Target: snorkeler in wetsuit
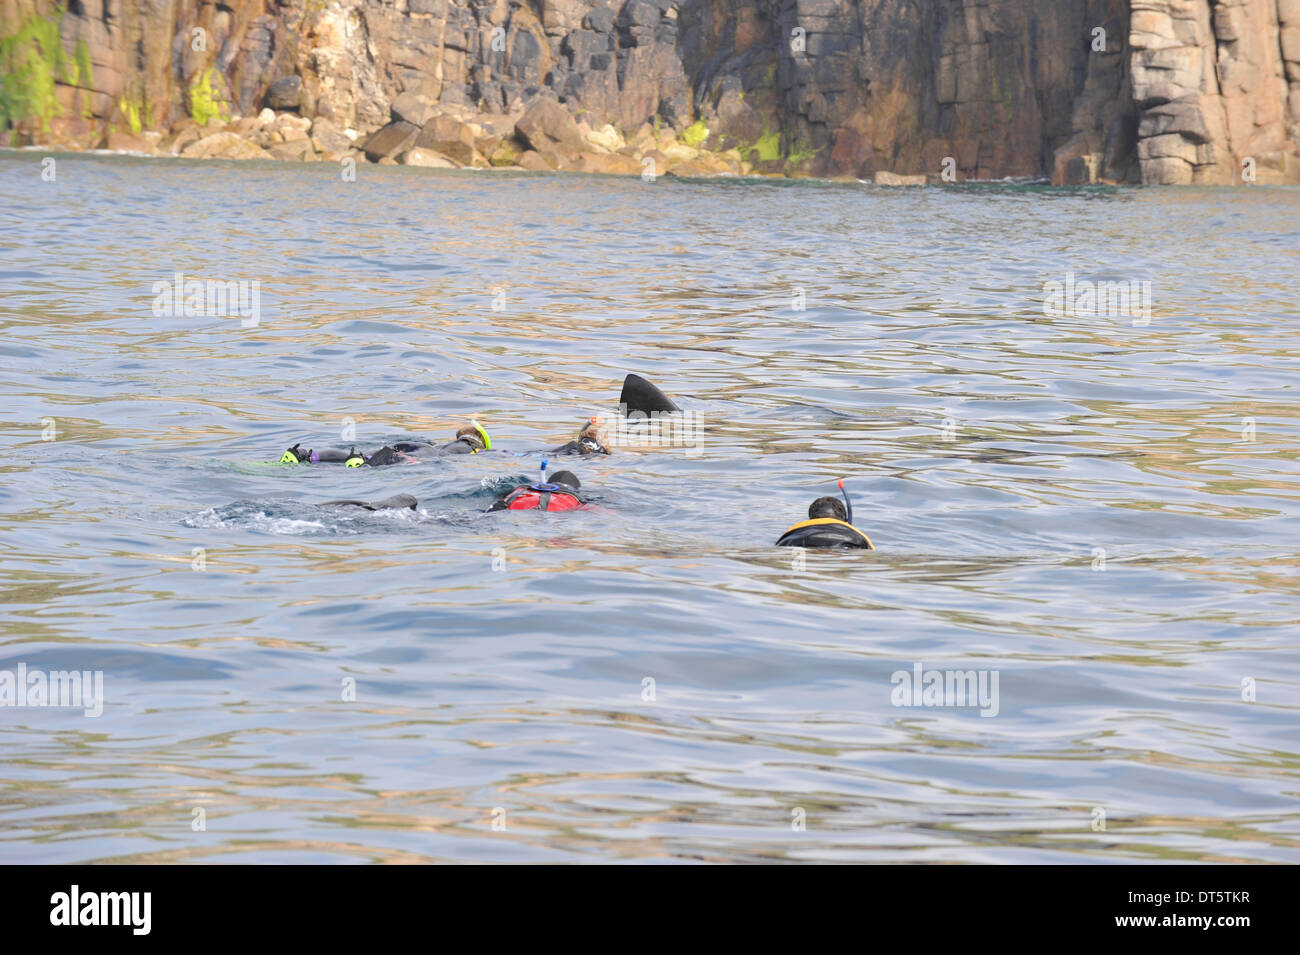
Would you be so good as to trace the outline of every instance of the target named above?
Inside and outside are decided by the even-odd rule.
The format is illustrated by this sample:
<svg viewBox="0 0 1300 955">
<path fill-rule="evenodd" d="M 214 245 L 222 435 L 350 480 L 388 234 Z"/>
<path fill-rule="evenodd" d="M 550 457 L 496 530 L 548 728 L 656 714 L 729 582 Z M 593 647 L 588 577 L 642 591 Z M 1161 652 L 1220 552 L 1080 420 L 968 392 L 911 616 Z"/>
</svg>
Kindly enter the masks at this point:
<svg viewBox="0 0 1300 955">
<path fill-rule="evenodd" d="M 580 492 L 581 482 L 572 472 L 565 470 L 551 472 L 544 483 L 520 486 L 500 496 L 487 511 L 536 509 L 550 511 L 576 510 L 587 506 L 587 502 Z M 418 505 L 417 499 L 408 494 L 397 494 L 389 498 L 377 501 L 351 500 L 339 500 L 323 502 L 317 507 L 359 508 L 367 511 L 416 509 Z"/>
<path fill-rule="evenodd" d="M 427 442 L 398 442 L 392 445 L 387 445 L 368 455 L 352 449 L 347 452 L 330 449 L 321 451 L 303 450 L 298 443 L 286 451 L 280 460 L 281 464 L 320 463 L 343 463 L 346 467 L 381 466 L 402 463 L 416 463 L 423 457 L 447 454 L 471 454 L 492 449 L 492 442 L 488 432 L 475 420 L 469 425 L 458 430 L 453 441 L 438 445 Z"/>
<path fill-rule="evenodd" d="M 551 453 L 558 454 L 611 454 L 605 443 L 605 439 L 600 426 L 600 418 L 590 417 L 574 439 L 557 448 L 551 449 Z"/>
<path fill-rule="evenodd" d="M 580 495 L 581 481 L 567 469 L 550 473 L 545 482 L 519 486 L 498 498 L 487 511 L 530 510 L 556 511 L 575 510 L 587 506 L 587 501 Z"/>
<path fill-rule="evenodd" d="M 839 485 L 844 495 L 844 501 L 828 496 L 819 497 L 809 507 L 808 520 L 797 523 L 788 529 L 776 542 L 776 546 L 815 548 L 857 548 L 874 550 L 874 546 L 866 534 L 852 524 L 852 506 L 840 480 Z"/>
</svg>

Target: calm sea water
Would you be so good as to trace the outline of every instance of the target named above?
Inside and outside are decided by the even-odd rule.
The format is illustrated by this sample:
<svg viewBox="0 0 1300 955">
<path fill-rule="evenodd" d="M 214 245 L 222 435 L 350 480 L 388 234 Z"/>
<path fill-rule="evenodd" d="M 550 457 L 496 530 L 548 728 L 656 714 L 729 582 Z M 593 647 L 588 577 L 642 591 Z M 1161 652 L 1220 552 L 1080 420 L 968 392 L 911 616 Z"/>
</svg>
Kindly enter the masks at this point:
<svg viewBox="0 0 1300 955">
<path fill-rule="evenodd" d="M 808 861 L 993 862 L 1300 861 L 1299 561 L 1300 190 L 1062 190 L 1014 185 L 896 190 L 853 184 L 615 179 L 364 167 L 347 183 L 334 167 L 57 156 L 57 181 L 42 182 L 39 153 L 0 153 L 0 434 L 0 670 L 101 670 L 105 705 L 98 719 L 69 708 L 0 708 L 0 862 Z M 608 414 L 627 371 L 644 374 L 702 417 L 702 447 L 634 450 L 571 465 L 603 507 L 593 514 L 480 514 L 590 414 Z M 379 470 L 269 466 L 292 444 L 367 447 L 410 433 L 444 439 L 473 416 L 510 452 Z M 798 555 L 771 543 L 842 475 L 878 552 Z M 203 279 L 260 282 L 260 322 L 154 313 L 154 286 L 180 272 Z M 997 675 L 996 716 L 967 706 L 896 706 L 894 674 L 917 667 Z M 1151 282 L 1151 316 L 1043 313 L 1044 284 L 1074 280 Z M 403 492 L 421 500 L 418 512 L 338 515 L 313 502 Z"/>
</svg>

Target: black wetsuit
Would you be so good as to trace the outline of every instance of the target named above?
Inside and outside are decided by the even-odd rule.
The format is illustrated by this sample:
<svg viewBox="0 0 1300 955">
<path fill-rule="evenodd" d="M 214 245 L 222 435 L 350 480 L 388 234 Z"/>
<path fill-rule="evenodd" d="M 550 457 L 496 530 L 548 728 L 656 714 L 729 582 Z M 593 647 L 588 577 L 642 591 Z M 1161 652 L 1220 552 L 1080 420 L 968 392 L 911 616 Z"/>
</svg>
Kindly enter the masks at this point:
<svg viewBox="0 0 1300 955">
<path fill-rule="evenodd" d="M 385 466 L 402 462 L 407 458 L 423 455 L 468 454 L 483 450 L 482 445 L 464 437 L 440 445 L 424 442 L 408 441 L 386 445 L 369 455 L 359 453 L 354 448 L 346 452 L 333 449 L 326 449 L 318 452 L 310 449 L 303 451 L 298 444 L 290 448 L 286 454 L 291 455 L 300 463 L 345 463 L 354 459 L 359 459 L 368 466 Z"/>
<path fill-rule="evenodd" d="M 382 447 L 366 459 L 366 464 L 372 466 L 383 466 L 401 462 L 403 456 L 418 457 L 422 455 L 459 454 L 470 454 L 483 450 L 481 445 L 463 437 L 441 445 L 436 445 L 426 442 L 400 442 Z"/>
<path fill-rule="evenodd" d="M 821 518 L 800 522 L 789 529 L 776 541 L 776 546 L 784 546 L 814 548 L 850 548 L 875 549 L 867 535 L 848 522 L 833 518 Z"/>
<path fill-rule="evenodd" d="M 482 443 L 466 437 L 461 437 L 440 445 L 421 442 L 403 442 L 394 446 L 397 450 L 409 453 L 421 453 L 431 451 L 441 454 L 466 454 L 475 453 L 484 450 Z"/>
</svg>

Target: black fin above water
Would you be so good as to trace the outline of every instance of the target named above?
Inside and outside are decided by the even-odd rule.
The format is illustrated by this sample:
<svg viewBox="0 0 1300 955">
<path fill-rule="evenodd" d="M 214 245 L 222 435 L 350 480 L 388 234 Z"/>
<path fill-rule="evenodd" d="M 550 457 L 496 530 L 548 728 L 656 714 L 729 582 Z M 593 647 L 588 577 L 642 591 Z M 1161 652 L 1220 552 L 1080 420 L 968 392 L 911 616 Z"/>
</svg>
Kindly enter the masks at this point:
<svg viewBox="0 0 1300 955">
<path fill-rule="evenodd" d="M 682 410 L 657 387 L 646 379 L 636 374 L 628 374 L 625 378 L 619 404 L 626 406 L 623 414 L 630 416 L 636 413 L 643 414 L 677 412 Z"/>
<path fill-rule="evenodd" d="M 356 500 L 341 500 L 325 502 L 318 506 L 325 507 L 358 507 L 371 511 L 390 509 L 416 509 L 418 504 L 417 499 L 408 494 L 398 494 L 382 500 L 371 502 Z"/>
</svg>

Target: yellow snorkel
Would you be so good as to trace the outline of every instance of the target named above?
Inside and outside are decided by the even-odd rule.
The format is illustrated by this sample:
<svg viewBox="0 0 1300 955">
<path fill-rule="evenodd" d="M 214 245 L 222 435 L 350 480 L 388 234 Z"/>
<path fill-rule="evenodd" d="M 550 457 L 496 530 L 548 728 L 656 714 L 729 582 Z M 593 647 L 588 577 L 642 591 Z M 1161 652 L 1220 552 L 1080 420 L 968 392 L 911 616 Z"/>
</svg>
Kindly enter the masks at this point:
<svg viewBox="0 0 1300 955">
<path fill-rule="evenodd" d="M 492 450 L 492 442 L 490 436 L 477 420 L 472 419 L 471 424 L 482 438 L 484 446 L 484 450 Z"/>
</svg>

